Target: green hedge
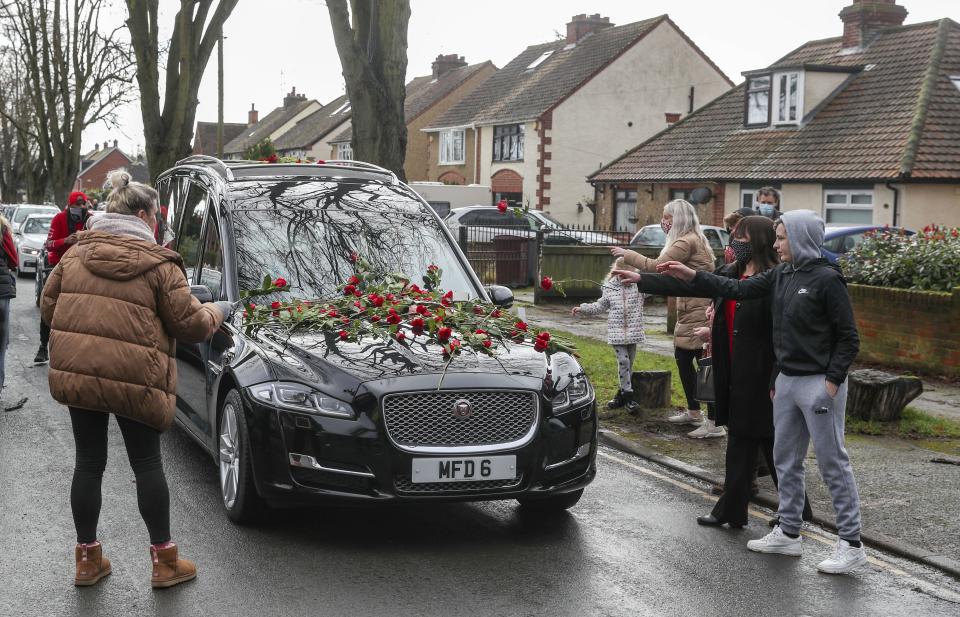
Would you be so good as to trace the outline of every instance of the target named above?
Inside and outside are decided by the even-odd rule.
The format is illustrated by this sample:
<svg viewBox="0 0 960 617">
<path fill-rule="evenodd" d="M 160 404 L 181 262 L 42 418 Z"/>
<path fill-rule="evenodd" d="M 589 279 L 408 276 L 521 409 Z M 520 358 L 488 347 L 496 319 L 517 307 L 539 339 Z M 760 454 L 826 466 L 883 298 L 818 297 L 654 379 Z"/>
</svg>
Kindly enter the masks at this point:
<svg viewBox="0 0 960 617">
<path fill-rule="evenodd" d="M 862 243 L 841 258 L 840 262 L 848 282 L 859 284 L 931 291 L 949 291 L 960 286 L 960 229 L 934 225 L 928 225 L 922 232 L 912 236 L 893 230 L 884 230 L 868 233 Z"/>
</svg>

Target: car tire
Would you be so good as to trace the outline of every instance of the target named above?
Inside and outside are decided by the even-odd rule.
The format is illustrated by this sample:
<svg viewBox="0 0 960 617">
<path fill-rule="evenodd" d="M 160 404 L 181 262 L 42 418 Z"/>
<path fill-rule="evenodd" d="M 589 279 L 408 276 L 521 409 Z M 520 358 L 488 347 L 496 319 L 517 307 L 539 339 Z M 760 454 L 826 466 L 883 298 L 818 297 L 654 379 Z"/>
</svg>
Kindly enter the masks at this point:
<svg viewBox="0 0 960 617">
<path fill-rule="evenodd" d="M 579 490 L 543 498 L 520 498 L 518 501 L 523 509 L 528 511 L 541 513 L 562 512 L 576 505 L 583 495 L 584 489 Z"/>
<path fill-rule="evenodd" d="M 254 484 L 251 460 L 249 434 L 246 424 L 241 397 L 236 390 L 231 390 L 225 398 L 219 413 L 218 428 L 217 461 L 219 473 L 219 484 L 221 500 L 228 518 L 238 524 L 254 523 L 261 518 L 266 508 Z"/>
</svg>

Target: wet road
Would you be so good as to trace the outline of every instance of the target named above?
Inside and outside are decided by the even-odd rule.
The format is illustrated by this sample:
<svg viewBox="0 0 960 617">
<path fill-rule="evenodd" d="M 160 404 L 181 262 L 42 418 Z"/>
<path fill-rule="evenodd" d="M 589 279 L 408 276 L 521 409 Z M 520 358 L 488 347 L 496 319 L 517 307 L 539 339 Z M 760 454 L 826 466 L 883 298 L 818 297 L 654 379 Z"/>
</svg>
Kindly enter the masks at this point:
<svg viewBox="0 0 960 617">
<path fill-rule="evenodd" d="M 111 424 L 110 461 L 105 475 L 100 535 L 115 572 L 94 589 L 73 588 L 73 528 L 68 501 L 73 449 L 68 415 L 46 393 L 46 368 L 29 368 L 37 341 L 36 310 L 27 296 L 15 302 L 4 401 L 30 396 L 23 409 L 0 414 L 0 586 L 0 615 L 199 615 L 616 615 L 955 616 L 960 613 L 958 585 L 932 571 L 872 551 L 873 562 L 850 576 L 833 577 L 816 573 L 815 564 L 828 553 L 834 538 L 816 530 L 808 531 L 803 558 L 754 555 L 745 550 L 746 540 L 766 533 L 765 514 L 758 511 L 745 531 L 700 529 L 693 518 L 707 511 L 712 500 L 701 485 L 630 456 L 607 450 L 600 451 L 598 479 L 568 514 L 546 519 L 522 515 L 514 502 L 375 509 L 307 509 L 276 512 L 269 523 L 250 529 L 230 524 L 220 510 L 216 467 L 179 428 L 164 435 L 163 447 L 171 494 L 174 537 L 199 566 L 198 580 L 161 593 L 150 590 L 146 532 L 137 510 L 133 480 L 115 423 Z"/>
</svg>

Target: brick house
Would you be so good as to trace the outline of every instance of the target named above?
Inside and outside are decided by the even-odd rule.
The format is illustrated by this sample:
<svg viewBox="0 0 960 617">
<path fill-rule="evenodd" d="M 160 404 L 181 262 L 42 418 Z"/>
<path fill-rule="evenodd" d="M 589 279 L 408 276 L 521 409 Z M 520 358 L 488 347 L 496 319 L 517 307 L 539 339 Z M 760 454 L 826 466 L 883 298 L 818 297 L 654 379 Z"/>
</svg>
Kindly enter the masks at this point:
<svg viewBox="0 0 960 617">
<path fill-rule="evenodd" d="M 567 224 L 592 224 L 594 189 L 585 181 L 589 174 L 663 128 L 666 121 L 688 114 L 726 91 L 734 84 L 666 15 L 617 27 L 606 17 L 577 15 L 567 25 L 565 39 L 530 46 L 473 92 L 423 130 L 433 135 L 428 156 L 438 170 L 427 179 L 438 180 L 447 169 L 458 170 L 469 182 L 491 185 L 494 202 L 501 198 L 547 211 L 555 218 Z M 626 218 L 619 222 L 621 228 L 632 224 Z M 464 148 L 450 147 L 463 142 Z"/>
<path fill-rule="evenodd" d="M 224 145 L 224 159 L 242 159 L 246 150 L 250 147 L 268 138 L 275 143 L 279 138 L 290 130 L 299 122 L 324 107 L 314 99 L 307 99 L 304 94 L 297 94 L 295 86 L 284 98 L 282 106 L 275 108 L 261 120 L 256 109 L 252 107 L 249 113 L 247 128 Z"/>
<path fill-rule="evenodd" d="M 440 181 L 450 184 L 466 184 L 474 181 L 468 179 L 469 164 L 437 170 L 436 159 L 429 157 L 432 135 L 421 130 L 471 93 L 498 70 L 490 61 L 468 65 L 463 57 L 456 54 L 438 55 L 432 66 L 431 75 L 417 77 L 406 84 L 406 95 L 404 113 L 408 132 L 404 168 L 407 180 L 429 180 Z M 329 156 L 333 158 L 349 158 L 352 129 L 348 128 L 339 133 L 331 142 L 332 147 Z M 465 152 L 471 151 L 471 144 L 461 143 L 457 145 Z"/>
<path fill-rule="evenodd" d="M 893 0 L 857 0 L 842 10 L 843 36 L 808 42 L 767 68 L 744 72 L 745 82 L 590 176 L 597 189 L 599 221 L 610 221 L 622 210 L 636 211 L 639 224 L 658 222 L 663 203 L 697 186 L 712 188 L 716 199 L 702 212 L 705 222 L 719 224 L 725 212 L 753 204 L 756 189 L 769 185 L 781 190 L 781 210 L 807 208 L 821 213 L 828 223 L 901 225 L 916 229 L 933 222 L 960 226 L 960 24 L 948 19 L 902 26 L 908 11 Z"/>
<path fill-rule="evenodd" d="M 118 147 L 118 141 L 114 139 L 112 146 L 106 140 L 101 146 L 98 142 L 93 151 L 87 153 L 81 157 L 80 170 L 74 183 L 73 190 L 85 191 L 104 188 L 109 172 L 121 168 L 127 168 L 133 162 L 131 158 L 121 151 Z"/>
<path fill-rule="evenodd" d="M 351 124 L 351 107 L 346 95 L 341 95 L 313 113 L 302 118 L 274 141 L 274 145 L 281 156 L 291 156 L 304 159 L 310 157 L 316 159 L 330 158 L 332 138 L 344 130 L 349 131 Z M 340 158 L 351 158 L 351 152 L 342 150 Z M 346 144 L 349 151 L 349 139 Z"/>
</svg>

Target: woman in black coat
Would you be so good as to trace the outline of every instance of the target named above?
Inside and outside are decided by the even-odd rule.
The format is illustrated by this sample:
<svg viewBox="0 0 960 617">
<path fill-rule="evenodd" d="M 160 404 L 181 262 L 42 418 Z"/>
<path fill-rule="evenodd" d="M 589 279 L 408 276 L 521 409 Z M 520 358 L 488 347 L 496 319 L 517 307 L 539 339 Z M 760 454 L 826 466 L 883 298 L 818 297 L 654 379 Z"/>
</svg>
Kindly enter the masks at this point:
<svg viewBox="0 0 960 617">
<path fill-rule="evenodd" d="M 713 305 L 714 315 L 711 335 L 715 393 L 716 425 L 728 427 L 724 492 L 710 514 L 697 518 L 700 525 L 742 527 L 747 524 L 747 511 L 758 452 L 763 454 L 775 485 L 777 481 L 773 458 L 774 432 L 770 382 L 775 362 L 773 347 L 771 297 L 738 301 L 716 298 Z M 774 249 L 775 233 L 770 219 L 762 216 L 747 216 L 736 224 L 730 245 L 734 251 L 735 261 L 718 270 L 716 274 L 740 280 L 775 267 L 779 260 Z M 670 277 L 643 275 L 644 292 L 676 295 L 675 282 Z M 803 515 L 804 520 L 811 520 L 812 514 L 807 502 Z"/>
</svg>

